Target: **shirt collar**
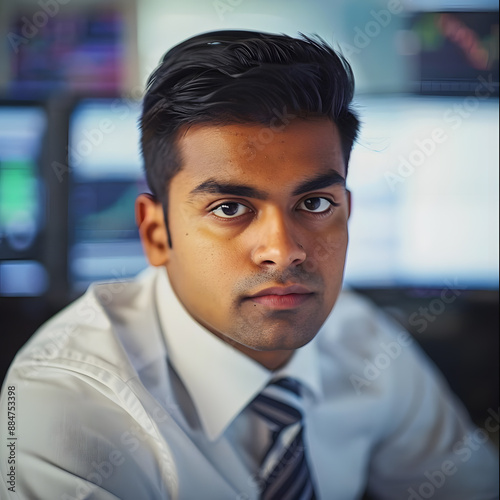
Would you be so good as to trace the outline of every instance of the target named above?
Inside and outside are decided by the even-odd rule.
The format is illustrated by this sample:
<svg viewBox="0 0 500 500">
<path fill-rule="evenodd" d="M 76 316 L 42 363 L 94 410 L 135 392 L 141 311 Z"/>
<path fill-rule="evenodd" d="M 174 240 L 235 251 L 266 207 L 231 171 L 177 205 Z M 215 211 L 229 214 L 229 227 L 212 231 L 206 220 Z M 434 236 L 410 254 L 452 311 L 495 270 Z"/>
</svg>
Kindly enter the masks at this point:
<svg viewBox="0 0 500 500">
<path fill-rule="evenodd" d="M 319 361 L 316 343 L 316 337 L 307 344 L 296 351 L 288 363 L 274 374 L 273 378 L 277 378 L 287 376 L 295 379 L 302 383 L 302 384 L 314 399 L 318 399 L 322 396 L 321 379 L 319 369 Z"/>
<path fill-rule="evenodd" d="M 210 440 L 216 440 L 236 417 L 277 374 L 294 377 L 302 382 L 317 396 L 320 392 L 320 383 L 316 351 L 312 342 L 297 351 L 287 365 L 275 374 L 211 333 L 192 318 L 177 297 L 170 284 L 165 269 L 160 267 L 160 274 L 157 284 L 157 295 L 156 299 L 161 328 L 166 342 L 168 358 L 186 387 L 194 404 L 205 432 Z"/>
</svg>

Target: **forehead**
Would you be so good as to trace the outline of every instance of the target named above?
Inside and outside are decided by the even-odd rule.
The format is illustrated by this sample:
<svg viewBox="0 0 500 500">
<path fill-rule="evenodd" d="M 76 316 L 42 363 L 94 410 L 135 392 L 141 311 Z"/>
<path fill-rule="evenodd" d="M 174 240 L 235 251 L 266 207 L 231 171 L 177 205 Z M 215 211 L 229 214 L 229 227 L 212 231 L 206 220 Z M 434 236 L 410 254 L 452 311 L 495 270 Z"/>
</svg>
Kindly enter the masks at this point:
<svg viewBox="0 0 500 500">
<path fill-rule="evenodd" d="M 277 184 L 283 189 L 294 186 L 301 181 L 323 172 L 334 170 L 345 178 L 345 171 L 340 138 L 336 125 L 328 118 L 308 119 L 296 118 L 286 125 L 275 127 L 258 124 L 236 124 L 224 125 L 202 124 L 190 127 L 178 140 L 182 166 L 180 172 L 173 179 L 189 184 L 198 183 L 210 178 L 228 182 L 238 182 L 250 185 Z"/>
</svg>

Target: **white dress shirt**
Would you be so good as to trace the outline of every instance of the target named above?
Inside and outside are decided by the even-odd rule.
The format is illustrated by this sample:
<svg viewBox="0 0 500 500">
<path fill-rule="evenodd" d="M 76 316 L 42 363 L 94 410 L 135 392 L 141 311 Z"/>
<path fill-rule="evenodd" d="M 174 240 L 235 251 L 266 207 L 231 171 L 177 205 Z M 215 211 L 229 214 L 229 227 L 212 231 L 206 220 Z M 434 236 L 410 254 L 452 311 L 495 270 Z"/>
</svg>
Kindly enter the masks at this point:
<svg viewBox="0 0 500 500">
<path fill-rule="evenodd" d="M 364 299 L 349 291 L 342 292 L 331 314 L 313 341 L 296 352 L 288 364 L 274 374 L 195 323 L 176 298 L 163 268 L 149 268 L 133 281 L 93 285 L 83 296 L 44 325 L 17 355 L 4 382 L 0 407 L 0 498 L 63 500 L 85 499 L 162 500 L 258 500 L 257 470 L 270 439 L 265 424 L 246 407 L 271 379 L 282 374 L 299 379 L 304 387 L 306 453 L 319 500 L 359 500 L 367 486 L 375 497 L 385 500 L 490 500 L 498 497 L 498 464 L 495 450 L 486 442 L 484 429 L 475 429 L 439 374 L 407 333 Z"/>
</svg>

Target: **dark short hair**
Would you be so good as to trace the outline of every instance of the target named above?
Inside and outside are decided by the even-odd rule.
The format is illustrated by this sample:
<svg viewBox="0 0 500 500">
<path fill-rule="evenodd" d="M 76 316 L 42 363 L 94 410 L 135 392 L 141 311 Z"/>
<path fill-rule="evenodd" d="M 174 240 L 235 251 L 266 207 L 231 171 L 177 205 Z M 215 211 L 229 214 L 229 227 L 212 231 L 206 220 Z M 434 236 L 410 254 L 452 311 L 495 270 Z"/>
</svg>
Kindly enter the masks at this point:
<svg viewBox="0 0 500 500">
<path fill-rule="evenodd" d="M 159 66 L 150 76 L 143 103 L 141 144 L 148 184 L 153 194 L 166 205 L 169 181 L 181 168 L 181 161 L 176 143 L 179 131 L 187 126 L 203 123 L 219 124 L 244 123 L 256 123 L 269 124 L 278 113 L 286 112 L 303 118 L 320 116 L 329 117 L 337 126 L 340 134 L 346 168 L 352 147 L 358 133 L 359 121 L 350 107 L 354 92 L 354 77 L 349 63 L 322 40 L 302 35 L 300 39 L 289 36 L 248 31 L 215 31 L 196 36 L 177 45 L 165 54 Z"/>
</svg>

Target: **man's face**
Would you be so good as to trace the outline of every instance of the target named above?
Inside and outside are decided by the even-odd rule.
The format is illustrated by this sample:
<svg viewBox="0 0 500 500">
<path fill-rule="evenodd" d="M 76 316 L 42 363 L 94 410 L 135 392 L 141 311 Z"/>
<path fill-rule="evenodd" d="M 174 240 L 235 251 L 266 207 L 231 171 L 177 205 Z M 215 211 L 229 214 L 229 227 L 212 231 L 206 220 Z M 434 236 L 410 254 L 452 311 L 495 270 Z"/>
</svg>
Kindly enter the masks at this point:
<svg viewBox="0 0 500 500">
<path fill-rule="evenodd" d="M 281 366 L 298 349 L 314 337 L 332 309 L 341 288 L 348 237 L 349 195 L 345 188 L 345 166 L 337 127 L 328 119 L 301 120 L 297 118 L 280 131 L 255 124 L 236 124 L 224 126 L 202 125 L 191 127 L 179 140 L 183 169 L 172 179 L 169 189 L 168 217 L 172 248 L 166 250 L 166 268 L 174 291 L 192 317 L 213 333 L 271 369 Z"/>
</svg>

